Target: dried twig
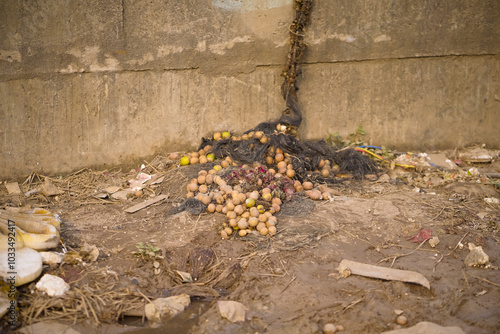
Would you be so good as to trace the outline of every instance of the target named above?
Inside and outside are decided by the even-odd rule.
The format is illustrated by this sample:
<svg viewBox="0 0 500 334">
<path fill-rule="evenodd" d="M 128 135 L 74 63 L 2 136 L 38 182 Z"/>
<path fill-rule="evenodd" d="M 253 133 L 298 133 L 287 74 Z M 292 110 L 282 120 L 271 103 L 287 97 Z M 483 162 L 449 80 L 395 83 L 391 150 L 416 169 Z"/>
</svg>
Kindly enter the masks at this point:
<svg viewBox="0 0 500 334">
<path fill-rule="evenodd" d="M 500 284 L 495 283 L 484 278 L 474 275 L 470 273 L 467 274 L 473 277 L 483 281 L 492 285 L 496 287 L 500 287 Z"/>
<path fill-rule="evenodd" d="M 282 290 L 280 294 L 284 294 L 283 293 L 290 285 L 296 278 L 296 275 L 293 275 L 292 279 L 290 280 Z"/>
<path fill-rule="evenodd" d="M 433 272 L 435 272 L 435 270 L 438 264 L 442 261 L 445 256 L 450 256 L 459 246 L 465 238 L 469 233 L 470 232 L 466 232 L 465 234 L 456 245 L 449 253 L 445 255 L 441 254 L 441 258 L 435 263 L 433 268 Z"/>
<path fill-rule="evenodd" d="M 379 261 L 376 263 L 378 264 L 382 262 L 388 261 L 389 259 L 393 258 L 390 268 L 392 268 L 397 258 L 398 258 L 410 255 L 412 254 L 420 248 L 428 239 L 426 239 L 419 244 L 419 246 L 412 251 L 408 253 L 402 254 L 394 254 Z"/>
<path fill-rule="evenodd" d="M 464 270 L 462 270 L 462 273 L 464 277 L 468 291 L 470 291 L 470 288 L 468 280 Z"/>
</svg>

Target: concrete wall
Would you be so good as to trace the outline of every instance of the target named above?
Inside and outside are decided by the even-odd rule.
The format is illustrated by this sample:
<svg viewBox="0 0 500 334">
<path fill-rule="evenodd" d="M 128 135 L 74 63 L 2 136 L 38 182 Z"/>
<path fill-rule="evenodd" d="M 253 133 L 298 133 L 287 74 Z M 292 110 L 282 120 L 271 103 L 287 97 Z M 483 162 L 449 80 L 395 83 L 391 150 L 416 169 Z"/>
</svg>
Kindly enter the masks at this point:
<svg viewBox="0 0 500 334">
<path fill-rule="evenodd" d="M 7 0 L 0 2 L 0 178 L 21 176 L 35 170 L 45 173 L 63 173 L 87 166 L 110 166 L 159 153 L 197 147 L 201 137 L 223 128 L 240 133 L 262 121 L 279 117 L 284 105 L 279 93 L 280 75 L 288 49 L 288 27 L 294 14 L 292 0 L 184 0 L 180 1 L 90 0 L 61 1 Z M 428 150 L 457 147 L 473 143 L 485 143 L 491 147 L 500 148 L 500 8 L 497 0 L 392 1 L 354 1 L 316 0 L 306 38 L 309 47 L 299 86 L 299 99 L 303 107 L 304 121 L 299 134 L 304 138 L 322 138 L 337 131 L 345 135 L 362 125 L 373 143 L 400 149 Z"/>
</svg>

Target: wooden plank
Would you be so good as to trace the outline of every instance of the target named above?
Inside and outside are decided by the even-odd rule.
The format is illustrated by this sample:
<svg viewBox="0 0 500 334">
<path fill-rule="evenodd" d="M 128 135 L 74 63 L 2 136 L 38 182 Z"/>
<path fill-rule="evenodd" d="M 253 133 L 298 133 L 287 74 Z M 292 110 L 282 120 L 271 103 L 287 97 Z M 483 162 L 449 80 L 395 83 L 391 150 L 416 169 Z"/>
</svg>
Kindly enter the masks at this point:
<svg viewBox="0 0 500 334">
<path fill-rule="evenodd" d="M 126 212 L 129 213 L 133 213 L 143 209 L 151 205 L 166 199 L 167 197 L 168 199 L 168 195 L 159 195 L 155 197 L 147 200 L 143 202 L 123 210 Z"/>
</svg>

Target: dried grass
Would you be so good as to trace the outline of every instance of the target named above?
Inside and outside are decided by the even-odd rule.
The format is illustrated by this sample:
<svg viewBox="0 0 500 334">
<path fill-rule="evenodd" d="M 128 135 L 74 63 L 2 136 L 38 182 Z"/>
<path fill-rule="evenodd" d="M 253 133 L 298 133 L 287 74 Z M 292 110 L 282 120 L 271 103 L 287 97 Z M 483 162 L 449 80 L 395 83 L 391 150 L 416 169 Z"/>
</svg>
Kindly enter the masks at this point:
<svg viewBox="0 0 500 334">
<path fill-rule="evenodd" d="M 58 297 L 51 297 L 38 291 L 31 294 L 23 294 L 20 299 L 20 304 L 27 307 L 21 307 L 21 317 L 23 322 L 28 325 L 32 324 L 39 321 L 53 321 L 55 320 L 75 323 L 90 318 L 96 324 L 117 322 L 122 317 L 129 311 L 139 309 L 143 309 L 148 301 L 148 297 L 139 292 L 135 292 L 125 288 L 116 288 L 117 283 L 115 280 L 109 281 L 110 276 L 103 270 L 93 282 L 80 287 L 74 286 L 62 296 Z"/>
<path fill-rule="evenodd" d="M 124 172 L 119 168 L 99 171 L 95 171 L 89 168 L 84 168 L 66 175 L 50 176 L 44 175 L 34 171 L 20 184 L 20 188 L 23 194 L 16 196 L 9 195 L 4 187 L 0 187 L 0 201 L 4 203 L 11 203 L 18 206 L 25 205 L 28 198 L 24 194 L 34 192 L 29 197 L 30 200 L 35 200 L 39 202 L 38 207 L 48 206 L 42 203 L 50 203 L 50 198 L 43 194 L 42 189 L 46 182 L 50 182 L 63 192 L 57 196 L 58 201 L 71 202 L 77 205 L 98 204 L 106 204 L 115 203 L 116 200 L 109 198 L 101 198 L 95 195 L 104 193 L 106 188 L 113 186 L 124 188 L 128 188 L 128 181 L 134 178 L 139 171 L 150 174 L 155 174 L 159 177 L 169 174 L 168 178 L 171 179 L 175 177 L 176 171 L 174 162 L 162 155 L 158 155 L 150 162 L 144 161 L 145 168 L 142 170 L 136 169 L 129 172 Z M 148 191 L 155 192 L 150 188 L 144 188 Z"/>
</svg>

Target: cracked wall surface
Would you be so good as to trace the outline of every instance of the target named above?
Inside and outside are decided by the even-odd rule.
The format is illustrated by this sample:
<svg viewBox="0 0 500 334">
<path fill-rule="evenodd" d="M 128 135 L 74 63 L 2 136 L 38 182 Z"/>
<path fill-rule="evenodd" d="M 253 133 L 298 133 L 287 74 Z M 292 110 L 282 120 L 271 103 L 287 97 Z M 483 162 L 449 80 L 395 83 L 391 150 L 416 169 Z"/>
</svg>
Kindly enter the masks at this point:
<svg viewBox="0 0 500 334">
<path fill-rule="evenodd" d="M 284 106 L 279 89 L 282 79 L 280 75 L 288 51 L 289 25 L 294 15 L 293 0 L 232 0 L 134 1 L 130 0 L 44 1 L 0 1 L 0 178 L 20 177 L 34 170 L 45 173 L 64 173 L 88 166 L 108 166 L 140 160 L 157 153 L 196 148 L 202 137 L 219 130 L 243 131 L 263 121 L 279 117 Z M 497 0 L 391 1 L 359 1 L 355 2 L 316 0 L 306 38 L 308 48 L 299 85 L 299 100 L 303 106 L 304 120 L 299 134 L 305 138 L 324 138 L 334 132 L 346 135 L 362 125 L 372 143 L 400 149 L 428 150 L 458 147 L 475 143 L 485 143 L 490 147 L 500 148 L 500 60 L 500 7 Z"/>
</svg>

